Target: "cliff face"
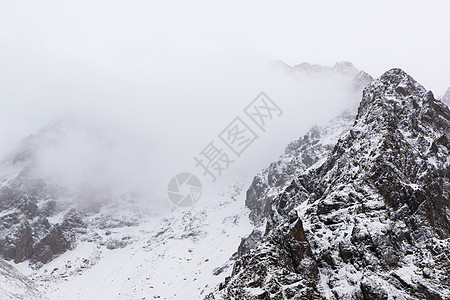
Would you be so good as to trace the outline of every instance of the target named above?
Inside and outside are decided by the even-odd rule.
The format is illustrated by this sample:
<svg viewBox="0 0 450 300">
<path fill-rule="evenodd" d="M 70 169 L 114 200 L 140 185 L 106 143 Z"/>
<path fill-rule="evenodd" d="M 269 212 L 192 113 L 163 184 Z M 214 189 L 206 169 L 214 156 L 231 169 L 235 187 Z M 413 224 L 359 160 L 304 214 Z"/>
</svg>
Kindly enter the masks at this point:
<svg viewBox="0 0 450 300">
<path fill-rule="evenodd" d="M 255 232 L 241 243 L 240 254 L 232 273 L 214 297 L 229 299 L 389 299 L 448 299 L 450 282 L 449 274 L 450 238 L 450 161 L 449 157 L 450 112 L 447 106 L 434 98 L 433 94 L 400 69 L 391 69 L 365 88 L 354 124 L 348 128 L 344 125 L 338 128 L 346 131 L 333 146 L 324 142 L 311 143 L 314 135 L 314 130 L 291 146 L 287 152 L 288 159 L 281 159 L 255 179 L 247 194 L 247 205 L 251 210 L 252 220 L 257 224 L 266 221 L 264 233 Z"/>
</svg>

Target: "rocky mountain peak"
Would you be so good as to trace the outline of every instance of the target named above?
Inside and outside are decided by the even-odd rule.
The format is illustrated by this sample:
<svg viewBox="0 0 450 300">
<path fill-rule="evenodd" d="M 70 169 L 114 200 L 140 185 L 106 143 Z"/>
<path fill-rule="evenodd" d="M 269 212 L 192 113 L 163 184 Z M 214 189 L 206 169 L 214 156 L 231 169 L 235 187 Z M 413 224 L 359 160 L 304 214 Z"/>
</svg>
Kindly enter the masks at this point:
<svg viewBox="0 0 450 300">
<path fill-rule="evenodd" d="M 364 89 L 361 103 L 358 110 L 357 119 L 358 126 L 372 125 L 379 128 L 382 124 L 392 129 L 406 130 L 408 132 L 422 133 L 426 135 L 433 135 L 437 132 L 445 133 L 444 129 L 448 126 L 449 112 L 448 108 L 440 102 L 436 100 L 432 92 L 427 90 L 409 75 L 401 69 L 391 69 L 385 73 L 378 79 L 371 83 Z"/>
<path fill-rule="evenodd" d="M 422 95 L 427 92 L 424 87 L 417 82 L 412 77 L 402 70 L 397 68 L 395 68 L 386 72 L 379 78 L 371 83 L 364 89 L 361 103 L 361 107 L 374 106 L 378 105 L 383 102 L 386 103 L 393 102 L 405 104 L 404 99 L 420 99 Z"/>
<path fill-rule="evenodd" d="M 246 251 L 236 263 L 232 275 L 221 288 L 220 295 L 227 299 L 385 299 L 392 297 L 399 299 L 446 299 L 450 297 L 448 268 L 450 226 L 449 209 L 450 179 L 449 144 L 450 115 L 448 107 L 401 69 L 391 69 L 365 88 L 355 122 L 337 141 L 331 151 L 308 146 L 309 138 L 297 147 L 289 160 L 280 159 L 276 168 L 269 169 L 265 175 L 268 179 L 279 171 L 292 169 L 290 182 L 279 182 L 280 189 L 261 190 L 264 180 L 257 176 L 249 191 L 247 203 L 255 215 L 266 216 L 267 224 L 263 236 L 255 230 L 249 237 L 250 242 L 243 241 Z M 320 151 L 324 157 L 305 165 L 304 155 Z M 309 137 L 315 137 L 316 128 Z"/>
</svg>

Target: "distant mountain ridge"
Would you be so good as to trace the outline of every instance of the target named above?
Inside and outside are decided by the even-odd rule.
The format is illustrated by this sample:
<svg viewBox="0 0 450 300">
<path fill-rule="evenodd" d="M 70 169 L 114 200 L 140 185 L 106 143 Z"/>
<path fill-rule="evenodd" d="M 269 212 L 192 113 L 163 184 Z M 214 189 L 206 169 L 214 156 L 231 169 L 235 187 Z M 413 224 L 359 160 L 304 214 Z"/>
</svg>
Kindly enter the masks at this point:
<svg viewBox="0 0 450 300">
<path fill-rule="evenodd" d="M 276 61 L 275 65 L 289 73 L 294 74 L 299 74 L 310 77 L 319 77 L 328 76 L 334 74 L 351 77 L 353 81 L 353 86 L 354 90 L 361 90 L 368 84 L 373 81 L 373 77 L 365 71 L 360 70 L 356 67 L 350 62 L 338 62 L 331 66 L 325 66 L 318 64 L 313 64 L 306 62 L 292 66 L 282 61 Z"/>
</svg>

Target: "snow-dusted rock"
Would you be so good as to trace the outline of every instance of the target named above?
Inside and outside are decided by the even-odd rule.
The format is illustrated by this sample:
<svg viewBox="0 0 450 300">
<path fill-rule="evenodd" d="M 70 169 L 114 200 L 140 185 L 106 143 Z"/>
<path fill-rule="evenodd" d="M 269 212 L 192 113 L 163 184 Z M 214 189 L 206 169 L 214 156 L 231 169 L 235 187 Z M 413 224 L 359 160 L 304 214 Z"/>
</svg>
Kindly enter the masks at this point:
<svg viewBox="0 0 450 300">
<path fill-rule="evenodd" d="M 234 267 L 232 274 L 209 299 L 448 299 L 450 295 L 449 285 L 450 225 L 449 217 L 450 169 L 449 143 L 450 133 L 450 112 L 447 106 L 434 98 L 433 94 L 400 69 L 391 69 L 365 88 L 355 123 L 337 142 L 331 150 L 321 147 L 317 158 L 310 160 L 302 157 L 315 149 L 307 142 L 314 132 L 308 133 L 308 139 L 293 144 L 295 149 L 301 149 L 286 160 L 280 159 L 275 165 L 256 177 L 248 193 L 247 202 L 255 222 L 266 221 L 265 234 L 261 241 L 239 258 Z M 270 181 L 271 177 L 282 179 Z"/>
</svg>

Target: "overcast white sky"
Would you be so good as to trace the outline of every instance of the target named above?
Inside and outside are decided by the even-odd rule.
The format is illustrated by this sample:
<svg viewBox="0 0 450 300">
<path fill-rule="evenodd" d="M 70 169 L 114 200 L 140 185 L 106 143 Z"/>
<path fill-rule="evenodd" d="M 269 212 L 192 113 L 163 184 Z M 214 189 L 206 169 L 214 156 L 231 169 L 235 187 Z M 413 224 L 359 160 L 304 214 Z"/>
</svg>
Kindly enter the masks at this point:
<svg viewBox="0 0 450 300">
<path fill-rule="evenodd" d="M 20 72 L 39 74 L 55 71 L 54 68 L 66 64 L 74 64 L 119 78 L 161 72 L 160 76 L 171 76 L 171 72 L 187 66 L 196 66 L 205 70 L 204 64 L 218 65 L 249 56 L 257 56 L 269 59 L 281 59 L 293 64 L 305 61 L 323 64 L 331 64 L 337 61 L 347 60 L 376 76 L 394 66 L 402 67 L 417 77 L 428 87 L 441 94 L 449 84 L 450 68 L 449 49 L 450 1 L 219 1 L 91 1 L 2 1 L 0 5 L 0 30 L 2 81 L 20 80 Z M 45 66 L 45 59 L 54 60 L 54 65 L 44 70 L 38 68 Z M 182 70 L 188 75 L 190 70 Z"/>
<path fill-rule="evenodd" d="M 205 130 L 205 136 L 211 136 L 222 129 L 235 113 L 262 90 L 274 95 L 278 92 L 258 77 L 263 66 L 273 60 L 282 60 L 290 64 L 305 62 L 330 65 L 338 61 L 350 61 L 376 78 L 392 67 L 401 67 L 439 97 L 450 85 L 450 1 L 194 1 L 113 1 L 109 0 L 59 1 L 0 1 L 0 151 L 16 141 L 21 136 L 55 118 L 78 111 L 103 123 L 115 123 L 116 129 L 128 123 L 131 131 L 149 132 L 155 143 L 177 147 L 177 132 Z M 201 150 L 209 138 L 202 138 L 185 155 L 191 159 L 194 149 Z M 299 134 L 313 122 L 312 118 L 297 126 Z M 332 104 L 325 118 L 340 112 Z M 216 125 L 210 127 L 210 121 L 217 120 L 216 114 L 224 116 Z M 232 102 L 237 105 L 226 114 L 225 105 Z"/>
</svg>

